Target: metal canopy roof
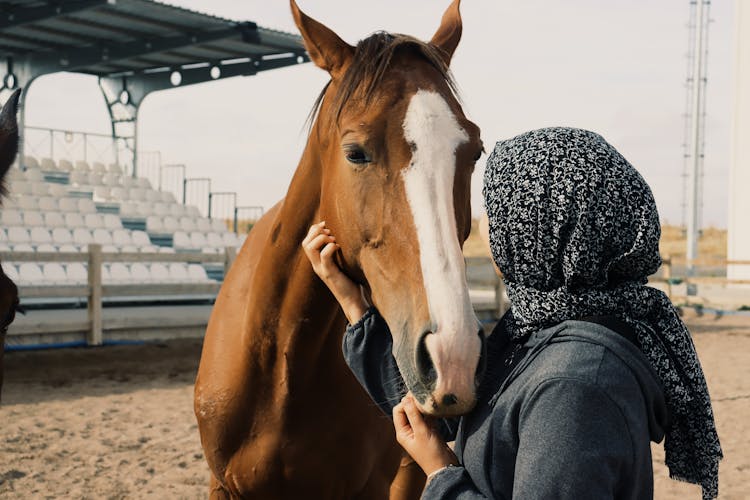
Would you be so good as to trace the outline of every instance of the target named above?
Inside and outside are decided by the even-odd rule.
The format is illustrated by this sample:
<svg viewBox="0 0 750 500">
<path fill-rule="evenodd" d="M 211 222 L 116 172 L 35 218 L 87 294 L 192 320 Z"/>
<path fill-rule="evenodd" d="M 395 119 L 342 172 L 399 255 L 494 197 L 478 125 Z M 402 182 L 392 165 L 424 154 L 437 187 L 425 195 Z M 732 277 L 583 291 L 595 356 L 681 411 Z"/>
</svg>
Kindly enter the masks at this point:
<svg viewBox="0 0 750 500">
<path fill-rule="evenodd" d="M 241 73 L 245 74 L 308 61 L 299 36 L 260 27 L 252 22 L 237 22 L 147 0 L 73 0 L 61 2 L 34 0 L 0 0 L 0 57 L 7 60 L 25 61 L 47 73 L 59 71 L 72 71 L 106 77 L 139 74 L 203 66 L 240 64 L 255 61 L 255 70 Z M 266 62 L 282 58 L 286 64 Z"/>
</svg>

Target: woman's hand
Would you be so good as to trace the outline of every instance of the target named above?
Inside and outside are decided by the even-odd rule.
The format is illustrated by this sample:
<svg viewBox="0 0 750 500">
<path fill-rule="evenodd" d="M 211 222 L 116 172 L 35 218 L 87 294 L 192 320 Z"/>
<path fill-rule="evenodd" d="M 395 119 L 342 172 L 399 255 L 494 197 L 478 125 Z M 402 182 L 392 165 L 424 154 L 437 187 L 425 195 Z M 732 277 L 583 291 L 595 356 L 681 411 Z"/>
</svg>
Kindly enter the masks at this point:
<svg viewBox="0 0 750 500">
<path fill-rule="evenodd" d="M 458 461 L 455 455 L 442 438 L 437 428 L 436 422 L 431 418 L 421 414 L 410 392 L 402 400 L 393 410 L 393 419 L 396 432 L 396 437 L 398 442 L 420 466 L 427 476 L 449 465 L 458 465 Z"/>
<path fill-rule="evenodd" d="M 368 309 L 369 305 L 362 295 L 361 287 L 344 274 L 334 260 L 334 255 L 340 248 L 331 232 L 325 225 L 325 220 L 312 226 L 302 243 L 305 254 L 310 261 L 314 271 L 330 290 L 341 306 L 350 324 L 356 323 Z"/>
</svg>

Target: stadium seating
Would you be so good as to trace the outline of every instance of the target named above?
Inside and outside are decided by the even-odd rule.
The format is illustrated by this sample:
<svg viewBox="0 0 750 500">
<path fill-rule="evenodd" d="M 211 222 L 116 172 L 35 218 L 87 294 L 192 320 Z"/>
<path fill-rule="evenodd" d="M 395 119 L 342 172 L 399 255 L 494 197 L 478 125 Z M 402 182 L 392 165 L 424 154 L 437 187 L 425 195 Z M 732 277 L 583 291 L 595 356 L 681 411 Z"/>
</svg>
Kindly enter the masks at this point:
<svg viewBox="0 0 750 500">
<path fill-rule="evenodd" d="M 152 252 L 173 253 L 187 251 L 222 253 L 226 247 L 240 248 L 243 238 L 228 230 L 224 220 L 204 218 L 196 206 L 179 204 L 173 194 L 156 190 L 147 179 L 125 175 L 121 167 L 97 162 L 42 159 L 26 156 L 23 162 L 25 170 L 13 167 L 7 175 L 9 195 L 0 213 L 0 252 L 85 252 L 90 243 L 100 243 L 105 252 Z M 129 263 L 108 261 L 102 268 L 103 282 L 107 284 L 165 283 L 201 283 L 213 281 L 203 265 L 180 263 Z M 88 281 L 86 264 L 79 262 L 14 262 L 3 258 L 2 266 L 7 275 L 23 286 L 83 285 Z"/>
</svg>

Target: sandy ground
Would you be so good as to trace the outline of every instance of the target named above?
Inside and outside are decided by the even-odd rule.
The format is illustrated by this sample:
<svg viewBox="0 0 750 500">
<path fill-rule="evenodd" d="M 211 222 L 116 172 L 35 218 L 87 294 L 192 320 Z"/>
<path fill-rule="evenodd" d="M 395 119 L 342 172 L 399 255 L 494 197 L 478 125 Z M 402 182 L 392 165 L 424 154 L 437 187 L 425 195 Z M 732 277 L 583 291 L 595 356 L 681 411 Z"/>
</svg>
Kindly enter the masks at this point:
<svg viewBox="0 0 750 500">
<path fill-rule="evenodd" d="M 199 341 L 178 341 L 161 345 L 131 346 L 40 352 L 10 353 L 6 356 L 6 384 L 0 409 L 0 498 L 205 498 L 207 477 L 192 409 L 192 385 L 200 350 Z M 744 499 L 750 496 L 750 318 L 732 317 L 692 317 L 688 318 L 709 383 L 720 434 L 726 457 L 721 466 L 721 498 Z M 656 498 L 701 498 L 697 487 L 668 479 L 660 446 L 654 446 L 656 485 Z"/>
</svg>

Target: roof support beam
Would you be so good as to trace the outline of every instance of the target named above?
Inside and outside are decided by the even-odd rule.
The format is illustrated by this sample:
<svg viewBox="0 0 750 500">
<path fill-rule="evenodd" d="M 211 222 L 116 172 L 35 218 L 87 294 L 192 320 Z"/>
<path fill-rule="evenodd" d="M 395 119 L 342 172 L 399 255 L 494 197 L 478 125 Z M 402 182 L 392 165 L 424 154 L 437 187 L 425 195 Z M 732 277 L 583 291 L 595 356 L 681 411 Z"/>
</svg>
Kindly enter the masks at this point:
<svg viewBox="0 0 750 500">
<path fill-rule="evenodd" d="M 115 4 L 117 0 L 73 0 L 71 1 L 61 2 L 56 5 L 50 4 L 38 7 L 17 8 L 5 13 L 0 19 L 0 30 L 11 28 L 44 21 L 53 18 L 89 9 L 108 4 Z"/>
<path fill-rule="evenodd" d="M 72 71 L 99 64 L 107 64 L 128 59 L 144 57 L 154 54 L 183 48 L 198 44 L 215 42 L 235 37 L 239 40 L 246 36 L 247 32 L 258 28 L 252 23 L 240 23 L 230 28 L 201 33 L 165 37 L 122 43 L 111 46 L 103 46 L 70 49 L 68 52 L 63 50 L 55 54 L 37 55 L 33 61 L 57 67 L 62 71 Z"/>
</svg>

